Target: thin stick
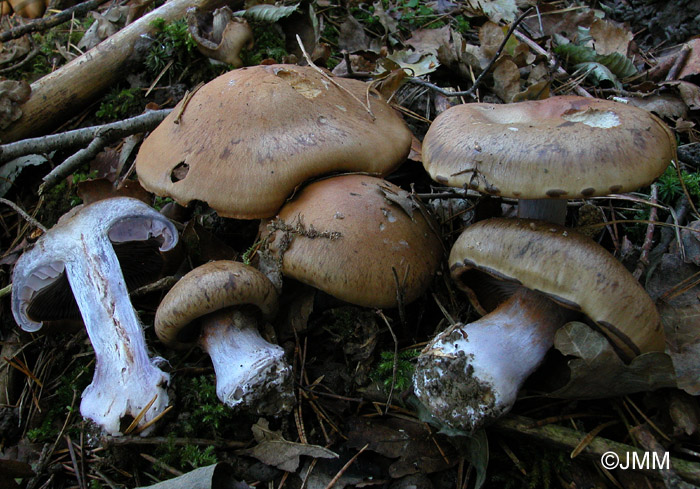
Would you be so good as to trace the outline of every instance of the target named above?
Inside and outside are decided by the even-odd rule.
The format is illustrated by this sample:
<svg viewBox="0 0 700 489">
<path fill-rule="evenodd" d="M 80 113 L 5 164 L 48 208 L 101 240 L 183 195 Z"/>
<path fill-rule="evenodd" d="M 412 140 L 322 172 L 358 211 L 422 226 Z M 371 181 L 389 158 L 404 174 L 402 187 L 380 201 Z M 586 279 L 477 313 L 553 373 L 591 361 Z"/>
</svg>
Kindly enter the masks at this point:
<svg viewBox="0 0 700 489">
<path fill-rule="evenodd" d="M 52 16 L 38 19 L 24 25 L 18 26 L 0 34 L 0 42 L 4 43 L 10 40 L 18 38 L 30 32 L 42 31 L 60 24 L 69 20 L 74 15 L 81 16 L 89 11 L 106 2 L 108 0 L 89 0 L 64 10 L 59 13 Z"/>
<path fill-rule="evenodd" d="M 369 444 L 368 443 L 357 452 L 340 470 L 327 485 L 324 489 L 331 489 L 333 486 L 347 470 L 350 466 L 359 456 L 362 452 L 368 448 Z"/>
<path fill-rule="evenodd" d="M 33 226 L 39 229 L 44 233 L 47 233 L 47 228 L 34 218 L 27 213 L 16 204 L 9 200 L 0 197 L 0 203 L 4 204 L 10 207 L 22 217 L 26 221 Z"/>
<path fill-rule="evenodd" d="M 376 118 L 370 109 L 369 104 L 365 105 L 362 101 L 347 89 L 338 84 L 335 80 L 313 63 L 303 44 L 299 35 L 297 33 L 296 39 L 299 46 L 307 63 L 335 86 L 348 94 L 361 105 L 363 106 L 368 113 L 374 122 Z"/>
<path fill-rule="evenodd" d="M 649 264 L 649 255 L 651 250 L 655 228 L 655 224 L 654 224 L 658 217 L 658 209 L 656 206 L 652 205 L 650 209 L 649 219 L 650 223 L 647 225 L 647 229 L 641 253 L 636 267 L 633 273 L 635 279 L 639 280 L 642 275 Z M 658 199 L 658 184 L 651 184 L 651 191 L 650 200 L 654 205 Z"/>
<path fill-rule="evenodd" d="M 78 169 L 80 166 L 94 158 L 108 143 L 108 138 L 99 135 L 85 148 L 78 151 L 64 161 L 43 178 L 44 183 L 39 186 L 38 192 L 40 196 Z"/>
<path fill-rule="evenodd" d="M 377 313 L 384 321 L 392 337 L 394 344 L 393 360 L 392 375 L 392 380 L 389 393 L 387 398 L 385 410 L 384 414 L 387 414 L 391 403 L 396 381 L 398 366 L 398 340 L 390 324 L 388 319 L 381 310 L 378 310 Z"/>
<path fill-rule="evenodd" d="M 496 53 L 491 59 L 486 67 L 482 71 L 476 79 L 470 89 L 460 92 L 451 92 L 424 80 L 414 77 L 407 79 L 408 82 L 428 87 L 447 97 L 458 97 L 467 96 L 475 98 L 474 92 L 476 91 L 483 79 L 493 66 L 500 56 L 511 36 L 517 27 L 525 18 L 534 7 L 529 7 L 512 23 L 505 37 L 498 48 Z"/>
<path fill-rule="evenodd" d="M 100 134 L 106 135 L 108 132 L 110 137 L 116 139 L 137 133 L 151 130 L 156 127 L 173 109 L 161 109 L 163 110 L 148 111 L 143 114 L 134 117 L 103 125 L 87 127 L 53 135 L 27 139 L 3 145 L 0 145 L 0 164 L 25 155 L 46 153 L 56 150 L 76 146 L 83 146 L 89 143 Z"/>
</svg>

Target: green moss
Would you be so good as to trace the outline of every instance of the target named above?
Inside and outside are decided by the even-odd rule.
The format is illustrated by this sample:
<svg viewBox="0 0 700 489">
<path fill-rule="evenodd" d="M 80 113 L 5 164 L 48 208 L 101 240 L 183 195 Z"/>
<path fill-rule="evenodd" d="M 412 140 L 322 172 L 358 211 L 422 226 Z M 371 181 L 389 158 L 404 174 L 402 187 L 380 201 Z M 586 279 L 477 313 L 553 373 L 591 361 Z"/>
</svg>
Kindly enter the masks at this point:
<svg viewBox="0 0 700 489">
<path fill-rule="evenodd" d="M 253 31 L 253 36 L 255 43 L 253 49 L 243 49 L 241 53 L 241 57 L 245 66 L 250 66 L 259 65 L 264 59 L 273 59 L 277 62 L 281 62 L 283 57 L 288 56 L 285 40 L 282 34 L 268 23 L 250 21 L 249 23 Z"/>
<path fill-rule="evenodd" d="M 421 352 L 417 349 L 408 349 L 398 353 L 396 360 L 396 378 L 394 386 L 395 391 L 403 391 L 410 387 L 414 370 L 414 365 L 412 362 Z M 393 379 L 394 361 L 395 356 L 393 351 L 384 351 L 380 353 L 380 360 L 370 376 L 373 380 L 383 385 L 387 391 L 391 388 Z"/>
<path fill-rule="evenodd" d="M 122 89 L 116 88 L 111 90 L 109 94 L 105 96 L 98 109 L 96 115 L 99 119 L 107 121 L 113 121 L 122 119 L 140 113 L 145 104 L 139 88 Z"/>
<path fill-rule="evenodd" d="M 671 164 L 657 181 L 658 185 L 659 199 L 664 202 L 668 203 L 672 203 L 683 194 L 683 188 L 680 180 L 678 176 L 678 171 Z M 690 173 L 684 170 L 681 173 L 681 177 L 690 197 L 696 201 L 700 198 L 700 174 L 696 173 Z"/>
</svg>

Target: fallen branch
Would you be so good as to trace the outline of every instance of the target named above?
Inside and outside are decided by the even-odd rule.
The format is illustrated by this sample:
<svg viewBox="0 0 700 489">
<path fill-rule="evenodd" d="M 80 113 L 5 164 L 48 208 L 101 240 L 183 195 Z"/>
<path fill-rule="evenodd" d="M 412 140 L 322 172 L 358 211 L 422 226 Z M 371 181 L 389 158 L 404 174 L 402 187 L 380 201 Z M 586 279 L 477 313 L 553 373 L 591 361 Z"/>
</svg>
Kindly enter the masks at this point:
<svg viewBox="0 0 700 489">
<path fill-rule="evenodd" d="M 38 19 L 26 24 L 15 27 L 7 31 L 0 33 L 0 42 L 6 42 L 10 40 L 19 38 L 28 33 L 46 30 L 69 20 L 74 16 L 81 16 L 93 9 L 106 2 L 108 0 L 90 0 L 76 5 L 51 16 Z"/>
<path fill-rule="evenodd" d="M 152 24 L 155 19 L 162 19 L 167 23 L 183 17 L 190 6 L 208 11 L 221 5 L 225 0 L 171 0 L 108 38 L 90 50 L 53 72 L 34 82 L 31 86 L 32 93 L 30 99 L 20 106 L 23 115 L 8 128 L 0 133 L 0 139 L 4 142 L 10 142 L 41 134 L 45 134 L 68 116 L 80 110 L 125 76 L 124 69 L 128 62 L 138 60 L 136 47 L 142 36 L 150 34 L 156 29 Z"/>
<path fill-rule="evenodd" d="M 577 447 L 586 434 L 573 429 L 551 424 L 537 427 L 534 420 L 518 416 L 509 416 L 499 420 L 492 428 L 498 431 L 524 435 L 560 448 L 572 450 Z M 641 461 L 644 457 L 645 452 L 633 446 L 621 443 L 596 436 L 579 454 L 599 462 L 605 453 L 611 452 L 615 453 L 621 462 L 627 461 L 627 457 L 636 457 Z M 678 476 L 694 484 L 700 484 L 700 464 L 673 457 L 669 457 L 671 467 Z M 661 478 L 662 474 L 657 470 L 639 470 L 650 476 Z M 639 467 L 632 467 L 636 469 L 642 469 Z"/>
<path fill-rule="evenodd" d="M 26 139 L 12 143 L 0 145 L 0 163 L 4 163 L 19 157 L 31 154 L 42 154 L 61 149 L 87 145 L 99 135 L 109 135 L 113 140 L 125 137 L 133 134 L 153 130 L 173 109 L 161 109 L 163 110 L 148 111 L 144 114 L 112 123 L 73 130 L 58 134 Z"/>
</svg>

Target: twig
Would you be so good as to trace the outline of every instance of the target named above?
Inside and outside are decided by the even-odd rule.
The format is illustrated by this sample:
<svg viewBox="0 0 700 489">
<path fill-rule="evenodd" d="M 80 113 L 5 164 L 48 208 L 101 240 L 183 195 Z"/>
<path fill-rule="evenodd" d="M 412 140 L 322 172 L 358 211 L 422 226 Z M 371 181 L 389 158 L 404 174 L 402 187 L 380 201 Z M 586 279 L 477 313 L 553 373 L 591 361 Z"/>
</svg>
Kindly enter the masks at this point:
<svg viewBox="0 0 700 489">
<path fill-rule="evenodd" d="M 45 153 L 64 148 L 89 144 L 99 134 L 105 134 L 109 131 L 109 136 L 115 139 L 137 133 L 151 130 L 156 127 L 173 109 L 164 109 L 153 111 L 149 111 L 138 116 L 99 126 L 93 126 L 74 130 L 58 134 L 27 139 L 3 145 L 0 145 L 0 164 L 24 155 Z"/>
<path fill-rule="evenodd" d="M 465 91 L 457 92 L 452 92 L 443 88 L 421 79 L 414 77 L 406 79 L 410 83 L 425 86 L 447 97 L 456 97 L 467 96 L 475 98 L 474 93 L 483 79 L 493 66 L 500 56 L 508 41 L 515 31 L 517 27 L 524 19 L 534 7 L 529 7 L 513 22 L 496 52 L 487 65 L 475 80 L 471 88 Z"/>
<path fill-rule="evenodd" d="M 35 57 L 41 51 L 38 45 L 34 45 L 29 53 L 19 62 L 11 66 L 0 69 L 0 74 L 8 73 L 20 68 L 25 65 Z"/>
<path fill-rule="evenodd" d="M 72 18 L 73 15 L 77 16 L 81 16 L 89 11 L 106 2 L 108 0 L 89 0 L 87 1 L 66 9 L 59 13 L 49 17 L 38 19 L 24 25 L 18 26 L 7 31 L 0 33 L 0 42 L 6 42 L 13 39 L 16 39 L 28 33 L 45 30 L 67 21 Z"/>
<path fill-rule="evenodd" d="M 120 436 L 116 437 L 108 436 L 101 437 L 101 442 L 106 446 L 143 445 L 158 445 L 171 444 L 177 446 L 193 445 L 202 446 L 213 446 L 216 448 L 224 449 L 241 448 L 248 446 L 249 442 L 235 441 L 217 440 L 197 438 L 146 437 L 148 438 L 137 436 Z"/>
<path fill-rule="evenodd" d="M 369 106 L 369 104 L 365 105 L 362 101 L 346 88 L 337 83 L 335 80 L 317 66 L 314 64 L 306 50 L 301 39 L 297 33 L 296 39 L 299 46 L 307 63 L 335 86 L 348 94 L 360 104 L 368 113 L 373 121 L 376 119 Z"/>
<path fill-rule="evenodd" d="M 69 435 L 65 433 L 64 437 L 68 446 L 68 448 L 72 464 L 75 472 L 75 476 L 77 480 L 80 489 L 85 489 L 85 486 L 81 476 L 80 470 L 79 470 L 76 456 L 72 441 Z"/>
<path fill-rule="evenodd" d="M 649 265 L 649 256 L 653 242 L 653 238 L 655 230 L 655 221 L 657 221 L 658 215 L 658 208 L 653 204 L 650 209 L 649 221 L 641 253 L 636 267 L 633 273 L 635 279 L 639 280 L 647 266 Z M 652 183 L 650 199 L 651 203 L 656 205 L 658 198 L 658 185 Z"/>
<path fill-rule="evenodd" d="M 552 56 L 535 42 L 519 30 L 516 30 L 514 34 L 517 39 L 525 44 L 536 53 L 546 57 L 549 61 L 550 68 L 556 68 L 556 74 L 569 77 L 569 75 L 558 63 Z M 577 95 L 592 98 L 594 97 L 579 85 L 575 85 L 573 88 Z"/>
<path fill-rule="evenodd" d="M 39 229 L 44 233 L 47 233 L 47 228 L 34 218 L 21 209 L 18 205 L 11 201 L 0 197 L 0 203 L 4 204 L 10 207 L 22 217 L 26 221 L 33 226 Z"/>
<path fill-rule="evenodd" d="M 108 144 L 109 140 L 106 136 L 98 135 L 87 147 L 78 151 L 68 158 L 43 178 L 44 183 L 39 186 L 38 194 L 41 196 L 48 190 L 55 186 L 85 163 L 91 160 Z"/>
<path fill-rule="evenodd" d="M 576 447 L 584 434 L 576 430 L 556 425 L 550 425 L 539 427 L 533 427 L 536 423 L 531 419 L 518 416 L 510 416 L 501 419 L 493 425 L 493 429 L 503 432 L 527 436 L 533 439 L 545 442 L 551 445 L 567 449 L 572 449 Z M 596 436 L 579 455 L 599 460 L 605 452 L 614 452 L 623 461 L 629 456 L 638 456 L 640 461 L 643 457 L 645 452 L 635 447 Z M 669 456 L 671 467 L 675 469 L 678 475 L 689 482 L 696 484 L 700 483 L 700 464 Z M 643 469 L 643 466 L 632 466 L 633 469 L 639 470 L 650 476 L 658 478 L 662 475 L 656 470 Z"/>
<path fill-rule="evenodd" d="M 368 448 L 369 444 L 368 443 L 364 446 L 344 465 L 327 485 L 324 489 L 331 489 L 334 485 L 347 470 L 354 461 L 358 458 L 360 454 Z"/>
<path fill-rule="evenodd" d="M 391 402 L 396 382 L 397 373 L 398 367 L 398 340 L 390 324 L 388 319 L 381 310 L 378 310 L 377 313 L 384 321 L 392 337 L 394 345 L 393 359 L 392 376 L 392 380 L 389 393 L 387 398 L 384 415 L 387 415 Z"/>
<path fill-rule="evenodd" d="M 672 66 L 669 70 L 665 79 L 667 81 L 676 80 L 679 74 L 683 68 L 689 55 L 691 51 L 690 47 L 686 43 L 680 51 L 676 57 L 674 62 Z"/>
</svg>

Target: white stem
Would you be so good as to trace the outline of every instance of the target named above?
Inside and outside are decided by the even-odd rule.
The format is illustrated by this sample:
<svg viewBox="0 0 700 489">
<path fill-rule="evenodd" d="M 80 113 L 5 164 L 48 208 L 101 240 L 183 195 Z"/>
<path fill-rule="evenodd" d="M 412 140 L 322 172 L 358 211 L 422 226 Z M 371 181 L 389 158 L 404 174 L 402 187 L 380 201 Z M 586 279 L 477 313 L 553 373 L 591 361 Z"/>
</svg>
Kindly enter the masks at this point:
<svg viewBox="0 0 700 489">
<path fill-rule="evenodd" d="M 74 254 L 74 259 L 66 261 L 66 273 L 82 316 L 96 356 L 95 372 L 92 382 L 83 393 L 80 411 L 83 416 L 92 420 L 110 434 L 121 434 L 128 425 L 155 396 L 155 401 L 140 421 L 139 426 L 144 425 L 164 410 L 168 403 L 167 387 L 170 377 L 153 364 L 161 359 L 149 360 L 142 327 L 131 304 L 119 263 L 110 241 L 104 233 L 87 231 L 80 234 L 80 244 L 84 251 Z M 149 428 L 141 434 L 147 434 Z"/>
<path fill-rule="evenodd" d="M 493 311 L 475 322 L 465 325 L 457 325 L 439 334 L 423 351 L 418 359 L 414 379 L 415 393 L 435 416 L 453 427 L 471 432 L 509 411 L 514 403 L 520 388 L 529 375 L 537 368 L 552 345 L 556 330 L 566 322 L 567 311 L 540 294 L 522 287 Z"/>
<path fill-rule="evenodd" d="M 217 395 L 224 404 L 237 408 L 242 407 L 251 408 L 258 414 L 276 414 L 290 409 L 294 401 L 291 380 L 291 369 L 285 359 L 283 349 L 266 341 L 260 334 L 254 316 L 240 309 L 229 308 L 207 316 L 200 337 L 200 346 L 210 355 L 216 375 Z"/>
</svg>

